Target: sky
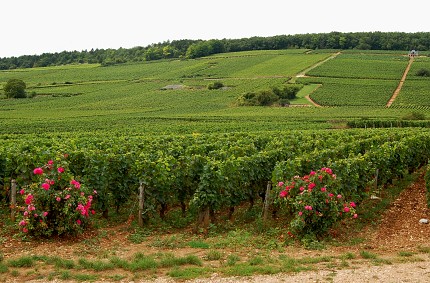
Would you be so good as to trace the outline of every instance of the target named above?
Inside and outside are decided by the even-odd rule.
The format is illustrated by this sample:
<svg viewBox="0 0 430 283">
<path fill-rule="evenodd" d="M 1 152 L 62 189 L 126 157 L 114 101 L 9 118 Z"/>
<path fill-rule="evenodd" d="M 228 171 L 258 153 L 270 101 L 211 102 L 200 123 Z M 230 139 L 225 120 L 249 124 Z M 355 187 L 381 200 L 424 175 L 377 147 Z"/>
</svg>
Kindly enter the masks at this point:
<svg viewBox="0 0 430 283">
<path fill-rule="evenodd" d="M 257 36 L 267 37 L 278 35 L 288 35 L 314 33 L 345 32 L 430 32 L 430 22 L 428 18 L 427 0 L 403 1 L 394 1 L 360 0 L 356 1 L 322 0 L 290 1 L 284 0 L 148 0 L 12 0 L 0 0 L 0 57 L 7 57 L 78 50 L 77 51 L 106 48 L 129 48 L 148 45 L 161 42 L 184 39 L 236 39 Z"/>
</svg>

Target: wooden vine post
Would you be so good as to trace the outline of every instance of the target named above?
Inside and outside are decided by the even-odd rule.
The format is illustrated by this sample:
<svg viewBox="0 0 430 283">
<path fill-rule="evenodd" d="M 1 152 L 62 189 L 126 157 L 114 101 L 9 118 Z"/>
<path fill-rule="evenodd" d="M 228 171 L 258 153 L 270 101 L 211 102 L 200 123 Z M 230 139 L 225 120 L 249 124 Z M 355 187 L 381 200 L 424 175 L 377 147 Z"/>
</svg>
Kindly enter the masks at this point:
<svg viewBox="0 0 430 283">
<path fill-rule="evenodd" d="M 139 204 L 138 221 L 138 225 L 141 227 L 145 226 L 144 225 L 143 215 L 144 207 L 144 187 L 142 182 L 140 182 L 139 191 Z"/>
<path fill-rule="evenodd" d="M 272 183 L 270 180 L 267 184 L 267 185 L 264 202 L 263 213 L 263 220 L 264 222 L 267 220 L 269 209 L 271 202 L 271 197 L 270 192 L 272 187 Z"/>
<path fill-rule="evenodd" d="M 378 181 L 379 169 L 376 169 L 375 176 L 375 180 L 374 184 L 375 182 L 375 186 L 374 188 L 375 192 L 377 191 L 378 187 Z"/>
<path fill-rule="evenodd" d="M 205 207 L 200 209 L 199 212 L 197 221 L 195 226 L 193 230 L 194 233 L 198 233 L 200 229 L 201 225 L 203 227 L 203 231 L 205 235 L 207 235 L 209 231 L 210 215 L 210 210 L 209 206 L 207 206 Z"/>
<path fill-rule="evenodd" d="M 16 181 L 17 180 L 13 179 L 11 181 L 11 206 L 10 204 L 11 210 L 11 221 L 13 222 L 15 221 L 16 207 L 16 200 L 17 190 Z"/>
</svg>

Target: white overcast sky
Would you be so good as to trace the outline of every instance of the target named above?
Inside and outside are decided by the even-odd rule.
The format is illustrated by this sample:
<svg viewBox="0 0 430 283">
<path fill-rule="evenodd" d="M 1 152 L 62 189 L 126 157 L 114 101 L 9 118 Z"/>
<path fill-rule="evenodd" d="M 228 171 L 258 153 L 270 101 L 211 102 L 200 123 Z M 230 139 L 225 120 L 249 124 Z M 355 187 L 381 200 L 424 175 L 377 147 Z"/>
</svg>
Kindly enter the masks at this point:
<svg viewBox="0 0 430 283">
<path fill-rule="evenodd" d="M 311 33 L 379 31 L 386 32 L 430 32 L 429 11 L 427 7 L 428 0 L 402 1 L 394 0 L 390 1 L 366 0 L 351 1 L 329 0 L 305 0 L 301 1 L 271 0 L 142 0 L 0 0 L 0 57 L 6 57 L 76 50 L 80 51 L 93 48 L 128 48 L 171 40 L 186 39 L 232 39 L 256 36 L 267 36 Z"/>
</svg>

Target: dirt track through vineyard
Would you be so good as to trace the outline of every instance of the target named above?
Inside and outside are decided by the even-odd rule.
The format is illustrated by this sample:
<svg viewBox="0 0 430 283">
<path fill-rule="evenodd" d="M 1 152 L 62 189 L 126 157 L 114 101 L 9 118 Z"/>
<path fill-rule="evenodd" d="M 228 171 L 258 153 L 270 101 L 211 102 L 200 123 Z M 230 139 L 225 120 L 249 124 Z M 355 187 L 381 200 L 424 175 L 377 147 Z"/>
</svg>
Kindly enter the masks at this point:
<svg viewBox="0 0 430 283">
<path fill-rule="evenodd" d="M 386 107 L 390 107 L 395 100 L 399 94 L 402 88 L 408 74 L 411 66 L 413 62 L 414 58 L 412 55 L 409 60 L 408 64 L 402 77 L 397 87 L 392 96 L 387 103 Z"/>
</svg>

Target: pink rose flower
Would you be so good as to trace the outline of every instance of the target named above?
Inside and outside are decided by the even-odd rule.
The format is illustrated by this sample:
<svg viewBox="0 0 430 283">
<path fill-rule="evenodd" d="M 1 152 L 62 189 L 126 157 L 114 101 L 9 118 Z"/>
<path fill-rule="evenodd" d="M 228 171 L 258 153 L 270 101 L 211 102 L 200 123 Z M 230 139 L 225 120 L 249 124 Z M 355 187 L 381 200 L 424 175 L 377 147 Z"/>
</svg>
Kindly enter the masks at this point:
<svg viewBox="0 0 430 283">
<path fill-rule="evenodd" d="M 80 188 L 80 183 L 77 181 L 73 179 L 70 183 L 73 185 L 74 185 L 75 188 L 78 189 Z"/>
<path fill-rule="evenodd" d="M 51 185 L 47 183 L 43 183 L 42 186 L 43 189 L 45 190 L 49 190 L 50 186 Z"/>
<path fill-rule="evenodd" d="M 322 192 L 326 192 L 326 188 L 324 187 L 322 187 L 321 190 Z"/>
<path fill-rule="evenodd" d="M 355 219 L 359 216 L 356 214 L 354 214 L 353 217 Z"/>
<path fill-rule="evenodd" d="M 281 187 L 284 185 L 284 182 L 278 182 L 278 186 Z"/>
<path fill-rule="evenodd" d="M 342 198 L 342 197 L 339 193 L 337 196 L 338 199 Z"/>
<path fill-rule="evenodd" d="M 301 211 L 299 211 L 298 214 L 300 216 L 302 216 L 303 212 Z"/>
<path fill-rule="evenodd" d="M 81 225 L 81 220 L 78 219 L 76 222 L 78 225 Z"/>
<path fill-rule="evenodd" d="M 48 163 L 48 165 L 53 165 L 54 164 L 53 160 L 49 160 Z"/>
<path fill-rule="evenodd" d="M 28 229 L 24 227 L 22 230 L 25 234 L 26 233 L 28 232 Z"/>
<path fill-rule="evenodd" d="M 61 201 L 61 198 L 60 197 L 56 197 L 56 201 L 59 202 Z"/>
<path fill-rule="evenodd" d="M 344 207 L 343 211 L 347 213 L 348 212 L 350 211 L 350 208 L 348 207 Z"/>
<path fill-rule="evenodd" d="M 37 175 L 42 175 L 43 173 L 43 169 L 39 167 L 37 169 L 36 167 L 33 171 L 34 174 Z"/>
<path fill-rule="evenodd" d="M 58 173 L 64 173 L 65 169 L 62 167 L 58 167 L 58 170 L 57 168 Z"/>
<path fill-rule="evenodd" d="M 356 204 L 354 202 L 350 202 L 350 206 L 354 208 L 356 207 Z"/>
<path fill-rule="evenodd" d="M 282 198 L 286 197 L 288 195 L 288 191 L 284 190 L 279 193 L 279 197 Z"/>
<path fill-rule="evenodd" d="M 23 189 L 21 189 L 19 193 L 22 195 L 25 194 L 25 190 Z"/>
<path fill-rule="evenodd" d="M 43 216 L 46 217 L 48 214 L 48 212 L 43 212 Z"/>
<path fill-rule="evenodd" d="M 26 197 L 25 202 L 28 206 L 33 200 L 34 198 L 35 197 L 31 194 L 30 194 Z"/>
</svg>

